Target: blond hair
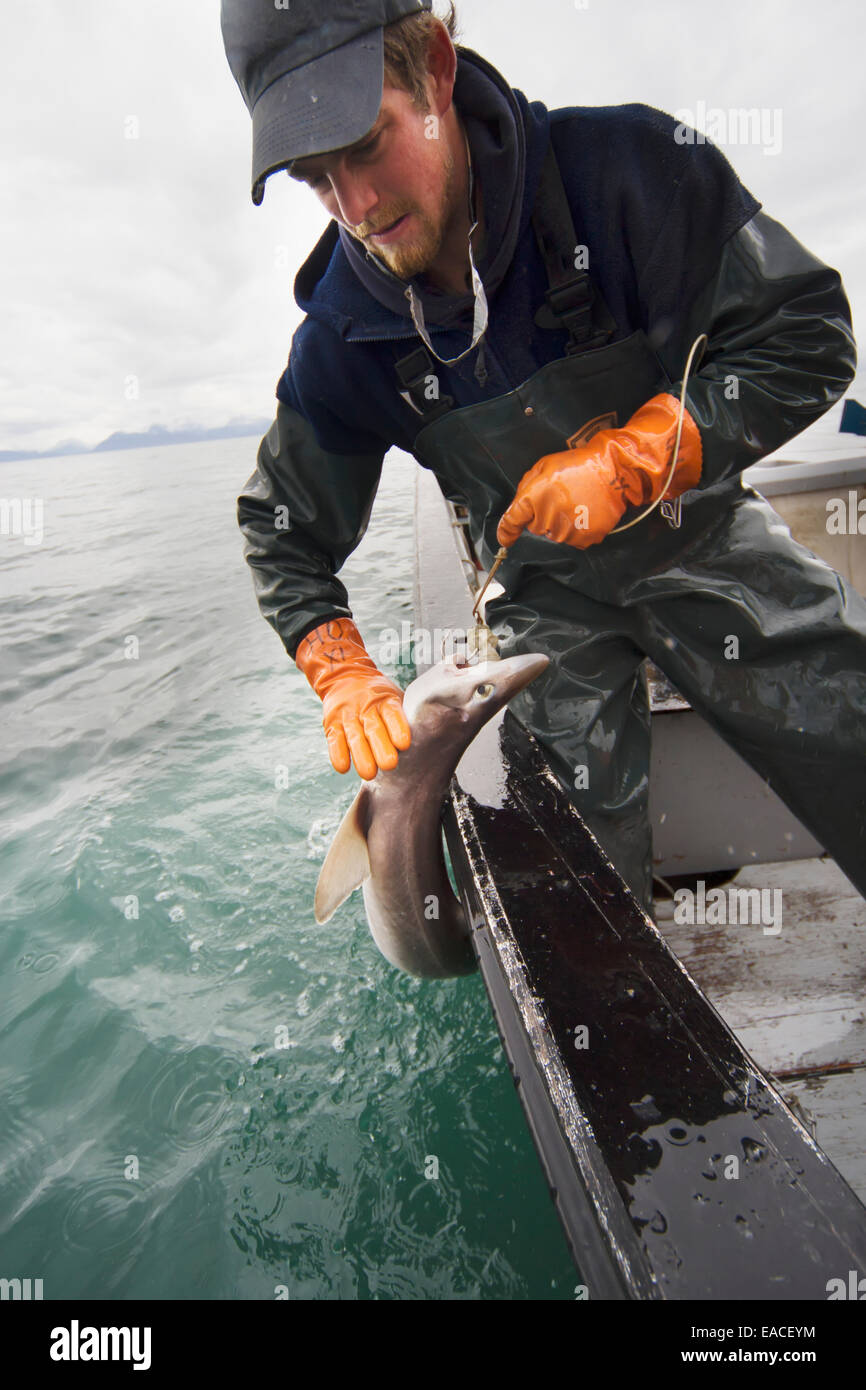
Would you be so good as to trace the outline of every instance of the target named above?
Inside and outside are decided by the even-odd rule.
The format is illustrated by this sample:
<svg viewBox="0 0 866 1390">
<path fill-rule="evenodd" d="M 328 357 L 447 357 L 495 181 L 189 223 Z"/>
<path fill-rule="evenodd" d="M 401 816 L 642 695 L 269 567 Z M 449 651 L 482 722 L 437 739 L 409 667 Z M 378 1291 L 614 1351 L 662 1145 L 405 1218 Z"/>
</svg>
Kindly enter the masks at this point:
<svg viewBox="0 0 866 1390">
<path fill-rule="evenodd" d="M 408 15 L 384 27 L 384 61 L 386 82 L 408 92 L 416 106 L 427 110 L 426 76 L 428 72 L 427 57 L 430 40 L 438 24 L 443 24 L 453 43 L 457 35 L 457 19 L 454 3 L 450 0 L 448 14 L 440 19 L 429 11 Z"/>
</svg>

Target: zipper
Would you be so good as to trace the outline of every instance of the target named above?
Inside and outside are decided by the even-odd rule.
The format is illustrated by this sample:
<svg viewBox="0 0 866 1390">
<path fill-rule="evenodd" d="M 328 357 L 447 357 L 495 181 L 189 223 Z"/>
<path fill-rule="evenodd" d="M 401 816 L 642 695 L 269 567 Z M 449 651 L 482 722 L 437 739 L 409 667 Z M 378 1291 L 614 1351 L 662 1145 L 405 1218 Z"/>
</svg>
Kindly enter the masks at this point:
<svg viewBox="0 0 866 1390">
<path fill-rule="evenodd" d="M 420 336 L 414 328 L 404 332 L 389 334 L 368 332 L 365 336 L 345 336 L 344 342 L 378 342 L 393 341 L 417 338 L 421 342 Z M 444 329 L 437 325 L 432 325 L 432 331 L 447 332 L 454 331 L 451 329 Z M 486 342 L 486 332 L 482 340 Z"/>
<path fill-rule="evenodd" d="M 402 333 L 365 335 L 364 337 L 352 337 L 347 335 L 345 341 L 362 342 L 373 342 L 396 341 L 420 337 L 414 326 Z M 366 260 L 372 264 L 376 270 L 382 273 L 392 280 L 395 285 L 405 289 L 405 283 L 391 271 L 389 267 L 372 255 L 370 251 L 365 247 L 364 252 Z"/>
<path fill-rule="evenodd" d="M 382 342 L 404 340 L 416 338 L 420 336 L 413 330 L 411 331 L 392 334 L 368 334 L 364 336 L 347 336 L 343 341 L 360 343 L 371 342 Z"/>
</svg>

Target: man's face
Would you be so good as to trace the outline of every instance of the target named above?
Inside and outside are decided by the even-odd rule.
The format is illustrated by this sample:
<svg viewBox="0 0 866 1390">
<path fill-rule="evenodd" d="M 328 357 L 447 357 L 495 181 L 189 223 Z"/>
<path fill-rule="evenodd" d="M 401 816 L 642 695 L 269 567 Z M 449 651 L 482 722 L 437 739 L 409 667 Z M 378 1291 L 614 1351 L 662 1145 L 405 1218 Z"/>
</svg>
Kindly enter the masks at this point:
<svg viewBox="0 0 866 1390">
<path fill-rule="evenodd" d="M 290 171 L 292 177 L 310 185 L 327 211 L 404 281 L 427 269 L 439 253 L 454 203 L 455 165 L 437 117 L 416 107 L 407 91 L 386 84 L 378 117 L 370 131 L 354 145 L 338 151 L 295 161 Z"/>
</svg>

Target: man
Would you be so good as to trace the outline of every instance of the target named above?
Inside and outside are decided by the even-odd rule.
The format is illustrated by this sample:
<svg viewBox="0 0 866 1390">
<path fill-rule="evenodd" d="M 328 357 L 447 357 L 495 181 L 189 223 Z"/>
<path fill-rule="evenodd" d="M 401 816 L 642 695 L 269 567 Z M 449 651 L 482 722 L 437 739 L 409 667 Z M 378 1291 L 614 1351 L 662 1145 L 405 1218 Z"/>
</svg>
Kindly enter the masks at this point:
<svg viewBox="0 0 866 1390">
<path fill-rule="evenodd" d="M 305 314 L 277 389 L 279 408 L 238 509 L 261 608 L 322 700 L 332 765 L 368 778 L 393 767 L 411 739 L 399 689 L 369 658 L 336 574 L 367 528 L 385 450 L 396 444 L 435 472 L 445 494 L 467 504 L 474 543 L 487 565 L 503 544 L 502 593 L 486 610 L 503 652 L 543 651 L 552 657 L 547 673 L 514 702 L 514 710 L 543 743 L 569 794 L 643 905 L 651 905 L 651 844 L 648 818 L 649 714 L 642 658 L 649 654 L 689 700 L 778 791 L 860 888 L 866 887 L 863 755 L 866 744 L 866 604 L 830 569 L 794 542 L 765 502 L 740 483 L 740 472 L 814 421 L 845 391 L 856 366 L 849 308 L 838 277 L 761 210 L 715 146 L 695 142 L 670 116 L 643 105 L 551 111 L 514 90 L 477 54 L 453 46 L 453 25 L 432 17 L 429 0 L 348 0 L 330 5 L 327 21 L 301 0 L 280 10 L 269 0 L 222 0 L 226 54 L 253 118 L 253 201 L 277 169 L 310 186 L 334 219 L 296 278 L 295 295 Z M 679 410 L 686 359 L 697 340 L 696 354 Z"/>
</svg>

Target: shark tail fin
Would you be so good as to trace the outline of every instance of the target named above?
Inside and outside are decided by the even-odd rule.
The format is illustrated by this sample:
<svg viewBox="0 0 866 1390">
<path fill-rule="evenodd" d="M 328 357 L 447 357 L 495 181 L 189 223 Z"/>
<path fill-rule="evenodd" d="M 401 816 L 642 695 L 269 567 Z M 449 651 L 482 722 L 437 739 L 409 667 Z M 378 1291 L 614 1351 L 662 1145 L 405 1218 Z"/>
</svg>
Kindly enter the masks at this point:
<svg viewBox="0 0 866 1390">
<path fill-rule="evenodd" d="M 362 787 L 346 813 L 331 844 L 321 869 L 315 893 L 314 910 L 317 923 L 325 924 L 337 909 L 371 874 L 366 837 L 365 793 L 367 788 Z"/>
</svg>

